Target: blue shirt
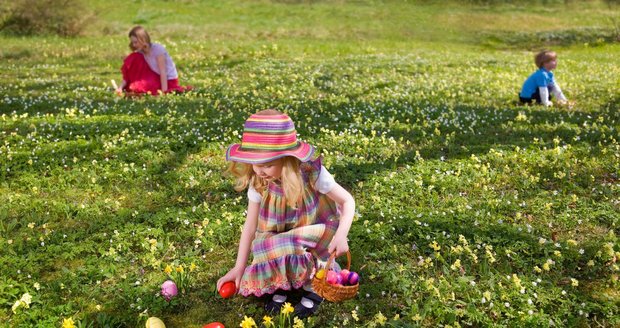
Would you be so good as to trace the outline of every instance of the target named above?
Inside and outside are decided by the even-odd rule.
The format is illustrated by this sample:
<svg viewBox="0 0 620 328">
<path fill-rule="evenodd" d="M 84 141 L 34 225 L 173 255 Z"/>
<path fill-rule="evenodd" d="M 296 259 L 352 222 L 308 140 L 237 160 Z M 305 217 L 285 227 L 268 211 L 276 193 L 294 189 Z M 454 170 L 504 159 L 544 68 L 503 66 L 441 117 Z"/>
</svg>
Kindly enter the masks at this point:
<svg viewBox="0 0 620 328">
<path fill-rule="evenodd" d="M 525 98 L 532 98 L 533 94 L 536 92 L 539 87 L 551 87 L 555 85 L 554 77 L 552 72 L 548 71 L 543 68 L 541 68 L 535 72 L 527 78 L 523 85 L 522 89 L 520 93 L 520 97 Z"/>
</svg>

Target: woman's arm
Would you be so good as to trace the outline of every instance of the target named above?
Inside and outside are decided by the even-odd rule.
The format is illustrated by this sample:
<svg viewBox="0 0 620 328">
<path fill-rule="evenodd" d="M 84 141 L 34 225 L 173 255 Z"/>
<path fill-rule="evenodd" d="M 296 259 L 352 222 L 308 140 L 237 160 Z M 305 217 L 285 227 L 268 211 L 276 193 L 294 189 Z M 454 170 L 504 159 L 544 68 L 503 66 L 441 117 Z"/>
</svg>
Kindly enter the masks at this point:
<svg viewBox="0 0 620 328">
<path fill-rule="evenodd" d="M 352 223 L 355 211 L 355 201 L 350 193 L 343 188 L 343 187 L 336 183 L 332 190 L 326 194 L 327 196 L 338 204 L 341 211 L 339 226 L 332 240 L 329 245 L 328 250 L 330 253 L 336 250 L 336 256 L 346 253 L 349 249 L 348 245 L 347 236 Z"/>
<path fill-rule="evenodd" d="M 168 90 L 166 62 L 164 53 L 156 57 L 158 67 L 160 74 L 161 89 L 164 94 Z"/>
<path fill-rule="evenodd" d="M 258 220 L 258 215 L 260 207 L 260 203 L 250 201 L 248 204 L 248 209 L 245 223 L 241 234 L 236 263 L 234 267 L 225 275 L 218 280 L 217 285 L 218 290 L 226 281 L 235 281 L 235 285 L 238 287 L 247 263 L 251 249 L 252 242 L 255 236 Z"/>
</svg>

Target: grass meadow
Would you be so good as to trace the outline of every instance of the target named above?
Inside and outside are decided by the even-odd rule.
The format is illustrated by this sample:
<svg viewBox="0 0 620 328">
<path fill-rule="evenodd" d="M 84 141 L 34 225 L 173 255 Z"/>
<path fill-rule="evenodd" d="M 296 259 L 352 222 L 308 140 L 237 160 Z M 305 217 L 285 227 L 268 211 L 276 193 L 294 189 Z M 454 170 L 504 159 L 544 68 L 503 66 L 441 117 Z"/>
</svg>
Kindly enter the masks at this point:
<svg viewBox="0 0 620 328">
<path fill-rule="evenodd" d="M 142 327 L 149 316 L 160 317 L 168 327 L 198 327 L 216 320 L 230 327 L 263 325 L 263 302 L 254 298 L 221 299 L 214 282 L 233 266 L 247 203 L 246 194 L 233 191 L 231 178 L 225 176 L 225 147 L 240 140 L 244 120 L 252 113 L 269 107 L 285 111 L 294 119 L 301 138 L 317 147 L 332 175 L 356 198 L 357 214 L 349 235 L 353 269 L 362 275 L 359 296 L 343 303 L 323 303 L 318 314 L 296 325 L 310 327 L 617 327 L 620 323 L 620 244 L 618 238 L 620 226 L 620 7 L 612 1 L 518 2 L 511 3 L 406 1 L 88 1 L 88 13 L 94 18 L 79 38 L 0 35 L 0 327 L 62 327 L 128 327 Z M 165 45 L 176 63 L 181 83 L 195 86 L 189 94 L 129 99 L 115 97 L 110 80 L 120 81 L 121 60 L 128 54 L 127 30 L 138 23 L 146 27 L 154 41 Z M 533 54 L 544 46 L 559 52 L 556 78 L 573 107 L 520 106 L 515 102 L 523 80 L 534 71 Z M 160 284 L 170 276 L 182 284 L 181 294 L 168 303 L 159 294 Z"/>
</svg>

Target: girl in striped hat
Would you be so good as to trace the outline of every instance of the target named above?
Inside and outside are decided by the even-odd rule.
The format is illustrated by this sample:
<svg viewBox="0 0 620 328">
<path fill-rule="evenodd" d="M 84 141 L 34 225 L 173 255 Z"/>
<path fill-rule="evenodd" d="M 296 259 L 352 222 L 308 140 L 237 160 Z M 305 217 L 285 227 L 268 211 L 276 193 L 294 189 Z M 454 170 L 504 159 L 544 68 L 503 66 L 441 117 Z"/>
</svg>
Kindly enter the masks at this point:
<svg viewBox="0 0 620 328">
<path fill-rule="evenodd" d="M 235 190 L 241 191 L 247 188 L 248 202 L 247 216 L 242 232 L 235 266 L 217 281 L 218 290 L 226 281 L 234 281 L 241 296 L 270 294 L 264 309 L 270 312 L 279 313 L 291 290 L 303 288 L 304 297 L 295 307 L 295 315 L 302 318 L 315 313 L 323 299 L 313 292 L 310 283 L 317 262 L 327 260 L 333 251 L 338 256 L 349 251 L 347 237 L 355 211 L 355 202 L 351 194 L 338 184 L 321 163 L 321 159 L 312 159 L 314 147 L 297 139 L 294 124 L 290 117 L 276 110 L 264 110 L 250 116 L 245 123 L 241 144 L 230 145 L 225 158 L 231 162 L 229 170 L 236 178 Z M 247 265 L 250 250 L 253 256 L 252 264 Z"/>
</svg>

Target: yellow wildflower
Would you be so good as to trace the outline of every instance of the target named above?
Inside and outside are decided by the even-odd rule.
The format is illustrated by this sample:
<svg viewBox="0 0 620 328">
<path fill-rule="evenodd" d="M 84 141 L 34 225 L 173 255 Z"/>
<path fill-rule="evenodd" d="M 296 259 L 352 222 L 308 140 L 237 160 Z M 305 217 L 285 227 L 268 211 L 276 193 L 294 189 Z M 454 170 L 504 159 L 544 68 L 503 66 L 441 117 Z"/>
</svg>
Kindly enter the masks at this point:
<svg viewBox="0 0 620 328">
<path fill-rule="evenodd" d="M 538 273 L 542 272 L 542 268 L 541 270 L 538 266 L 535 266 L 534 269 L 534 271 Z"/>
<path fill-rule="evenodd" d="M 28 293 L 24 293 L 21 298 L 20 300 L 24 305 L 27 309 L 28 308 L 32 301 L 32 296 Z"/>
<path fill-rule="evenodd" d="M 20 300 L 15 300 L 17 301 L 13 304 L 12 308 L 12 312 L 14 313 L 17 313 L 17 310 L 22 304 Z"/>
<path fill-rule="evenodd" d="M 67 319 L 63 319 L 62 328 L 75 328 L 75 324 L 71 317 Z"/>
<path fill-rule="evenodd" d="M 543 265 L 543 269 L 546 271 L 550 271 L 550 264 L 547 262 L 546 261 Z"/>
<path fill-rule="evenodd" d="M 356 310 L 352 310 L 351 314 L 353 319 L 356 321 L 359 321 L 359 318 Z"/>
<path fill-rule="evenodd" d="M 168 264 L 164 270 L 164 272 L 168 275 L 170 275 L 172 271 L 172 267 L 169 265 Z"/>
<path fill-rule="evenodd" d="M 379 312 L 375 315 L 374 322 L 375 322 L 381 326 L 384 326 L 387 320 L 387 318 L 381 313 L 383 312 Z"/>
<path fill-rule="evenodd" d="M 289 302 L 285 302 L 281 310 L 281 313 L 286 314 L 292 313 L 294 310 L 294 309 Z"/>
<path fill-rule="evenodd" d="M 434 241 L 428 245 L 436 251 L 439 251 L 441 248 L 441 246 L 435 241 Z"/>
<path fill-rule="evenodd" d="M 592 266 L 594 266 L 594 261 L 593 260 L 589 260 L 587 263 L 587 265 L 591 267 Z"/>
<path fill-rule="evenodd" d="M 412 318 L 413 321 L 419 321 L 423 318 L 418 314 L 416 313 Z"/>
<path fill-rule="evenodd" d="M 181 265 L 176 268 L 176 272 L 181 273 L 185 272 L 184 271 L 184 267 Z"/>
<path fill-rule="evenodd" d="M 571 285 L 575 287 L 578 286 L 579 283 L 577 279 L 571 278 Z"/>
<path fill-rule="evenodd" d="M 469 245 L 468 244 L 468 241 L 467 240 L 463 235 L 459 235 L 459 242 L 465 246 Z"/>
<path fill-rule="evenodd" d="M 193 272 L 197 267 L 193 261 L 192 263 L 191 263 L 189 268 L 190 272 Z"/>
<path fill-rule="evenodd" d="M 257 327 L 256 326 L 256 324 L 253 318 L 245 316 L 244 315 L 244 320 L 241 322 L 240 327 L 245 328 Z"/>
<path fill-rule="evenodd" d="M 461 263 L 460 259 L 458 259 L 451 265 L 451 269 L 455 271 L 461 268 Z"/>
<path fill-rule="evenodd" d="M 514 281 L 515 286 L 520 288 L 521 286 L 521 279 L 515 274 L 513 274 L 512 277 L 513 283 Z"/>
<path fill-rule="evenodd" d="M 304 324 L 302 320 L 297 317 L 294 317 L 294 321 L 293 328 L 304 328 Z"/>
<path fill-rule="evenodd" d="M 450 251 L 453 253 L 458 255 L 462 253 L 463 249 L 464 248 L 460 245 L 455 246 L 457 247 L 452 246 L 450 247 Z"/>
<path fill-rule="evenodd" d="M 491 298 L 491 293 L 489 291 L 485 291 L 483 294 L 483 298 L 484 297 L 488 300 L 492 299 Z"/>
<path fill-rule="evenodd" d="M 272 320 L 272 317 L 265 315 L 263 318 L 263 324 L 267 327 L 272 326 L 274 324 Z"/>
</svg>

